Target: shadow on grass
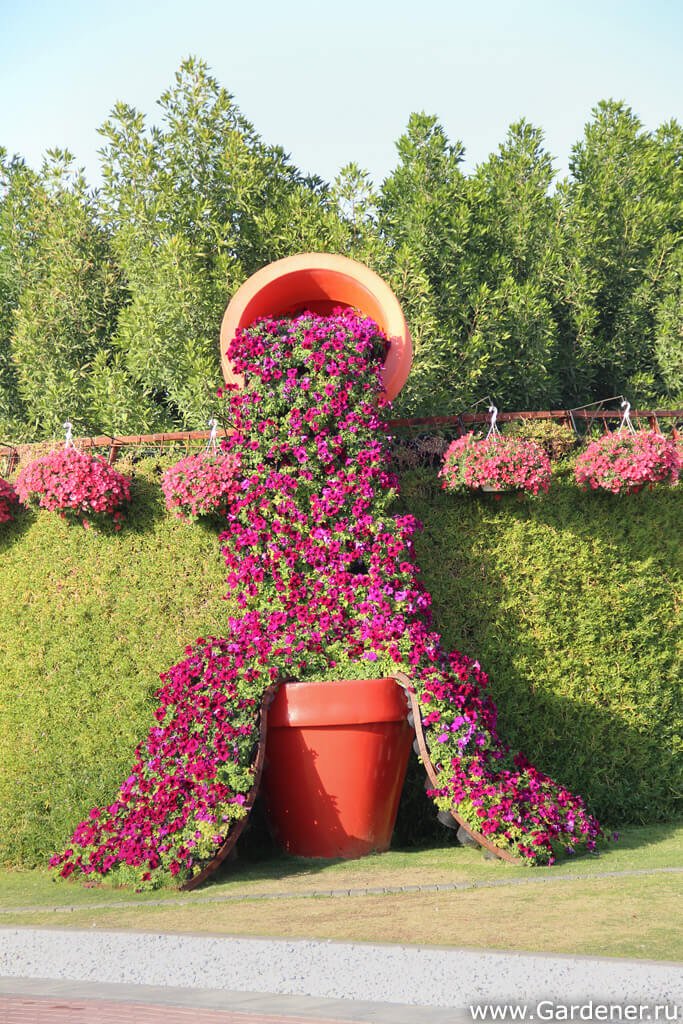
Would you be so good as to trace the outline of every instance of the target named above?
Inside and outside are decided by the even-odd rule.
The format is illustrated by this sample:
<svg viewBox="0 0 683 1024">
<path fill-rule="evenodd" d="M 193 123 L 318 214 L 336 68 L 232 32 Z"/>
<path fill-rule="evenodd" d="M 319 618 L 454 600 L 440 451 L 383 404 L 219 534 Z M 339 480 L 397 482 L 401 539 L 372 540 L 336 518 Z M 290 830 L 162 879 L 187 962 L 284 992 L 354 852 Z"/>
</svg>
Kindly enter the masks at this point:
<svg viewBox="0 0 683 1024">
<path fill-rule="evenodd" d="M 27 509 L 23 506 L 19 506 L 14 514 L 14 518 L 9 523 L 3 523 L 0 527 L 0 555 L 4 552 L 9 550 L 15 543 L 21 539 L 35 521 L 36 513 L 32 510 Z"/>
</svg>

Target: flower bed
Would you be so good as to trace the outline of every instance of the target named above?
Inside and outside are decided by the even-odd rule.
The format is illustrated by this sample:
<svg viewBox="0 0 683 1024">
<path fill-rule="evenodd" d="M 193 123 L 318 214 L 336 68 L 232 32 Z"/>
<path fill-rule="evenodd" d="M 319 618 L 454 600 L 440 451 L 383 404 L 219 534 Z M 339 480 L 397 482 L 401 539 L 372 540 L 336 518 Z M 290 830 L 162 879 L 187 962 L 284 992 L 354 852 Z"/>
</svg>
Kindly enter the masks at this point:
<svg viewBox="0 0 683 1024">
<path fill-rule="evenodd" d="M 204 452 L 184 458 L 165 471 L 162 478 L 162 487 L 167 509 L 181 518 L 190 519 L 213 515 L 223 517 L 227 514 L 236 496 L 239 485 L 239 459 L 235 453 L 228 454 Z"/>
<path fill-rule="evenodd" d="M 19 499 L 15 489 L 10 483 L 2 478 L 0 478 L 0 523 L 5 523 L 11 521 L 14 517 L 14 512 L 19 503 Z"/>
<path fill-rule="evenodd" d="M 637 431 L 606 434 L 594 441 L 578 456 L 575 467 L 575 480 L 585 490 L 602 490 L 617 494 L 635 493 L 644 487 L 665 482 L 674 483 L 678 480 L 681 464 L 681 456 L 674 441 L 654 431 Z"/>
<path fill-rule="evenodd" d="M 535 494 L 540 491 L 547 492 L 550 484 L 551 468 L 547 454 L 537 442 L 519 437 L 495 435 L 483 440 L 477 441 L 470 432 L 451 443 L 445 453 L 440 475 L 445 490 L 457 491 L 466 489 L 519 490 Z"/>
<path fill-rule="evenodd" d="M 50 862 L 63 875 L 116 873 L 119 878 L 153 886 L 166 872 L 182 880 L 192 876 L 223 842 L 250 789 L 256 713 L 265 689 L 277 679 L 349 678 L 345 663 L 354 665 L 357 675 L 388 676 L 400 666 L 414 681 L 440 786 L 433 794 L 439 807 L 454 806 L 494 843 L 519 854 L 529 863 L 551 863 L 558 848 L 593 847 L 601 829 L 579 800 L 519 757 L 513 758 L 496 732 L 496 709 L 486 690 L 487 679 L 477 662 L 445 650 L 429 619 L 430 598 L 419 581 L 412 540 L 419 525 L 413 516 L 391 514 L 398 481 L 387 469 L 386 431 L 381 419 L 381 364 L 387 343 L 372 320 L 342 309 L 326 317 L 304 314 L 290 321 L 267 319 L 237 334 L 228 351 L 236 373 L 245 375 L 245 390 L 228 394 L 232 433 L 222 446 L 241 460 L 242 481 L 221 539 L 229 590 L 238 612 L 227 619 L 224 639 L 198 642 L 163 678 L 155 725 L 138 749 L 134 769 L 111 805 L 97 809 L 77 828 L 70 845 Z"/>
<path fill-rule="evenodd" d="M 51 453 L 32 462 L 19 473 L 16 483 L 17 494 L 24 505 L 57 512 L 64 518 L 87 527 L 93 523 L 102 524 L 111 520 L 118 530 L 124 517 L 124 510 L 130 499 L 130 481 L 107 464 L 104 460 L 78 451 L 71 446 Z"/>
</svg>

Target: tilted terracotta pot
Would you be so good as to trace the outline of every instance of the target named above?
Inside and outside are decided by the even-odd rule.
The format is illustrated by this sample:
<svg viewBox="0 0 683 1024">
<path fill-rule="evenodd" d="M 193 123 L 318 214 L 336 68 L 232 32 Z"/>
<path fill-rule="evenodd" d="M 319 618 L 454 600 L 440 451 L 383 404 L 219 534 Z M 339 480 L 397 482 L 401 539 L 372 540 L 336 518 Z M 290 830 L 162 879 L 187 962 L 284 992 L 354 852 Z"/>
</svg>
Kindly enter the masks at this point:
<svg viewBox="0 0 683 1024">
<path fill-rule="evenodd" d="M 270 264 L 250 277 L 237 291 L 226 309 L 221 328 L 221 351 L 223 375 L 226 382 L 243 386 L 243 378 L 235 373 L 227 356 L 227 348 L 238 329 L 249 326 L 257 319 L 265 316 L 276 317 L 296 314 L 306 309 L 319 313 L 328 313 L 336 306 L 352 307 L 375 320 L 391 343 L 383 370 L 384 393 L 393 400 L 406 382 L 412 362 L 412 344 L 410 334 L 398 300 L 387 284 L 372 270 L 360 263 L 343 256 L 317 253 L 305 253 L 283 259 Z"/>
</svg>

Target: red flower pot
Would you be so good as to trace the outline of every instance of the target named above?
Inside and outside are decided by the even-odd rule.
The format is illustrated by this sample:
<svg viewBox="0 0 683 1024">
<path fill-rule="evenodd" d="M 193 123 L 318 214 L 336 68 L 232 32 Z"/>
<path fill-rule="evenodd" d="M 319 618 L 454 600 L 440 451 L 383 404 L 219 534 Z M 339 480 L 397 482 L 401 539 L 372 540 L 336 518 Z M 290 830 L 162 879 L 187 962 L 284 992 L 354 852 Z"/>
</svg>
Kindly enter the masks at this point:
<svg viewBox="0 0 683 1024">
<path fill-rule="evenodd" d="M 390 343 L 383 371 L 383 382 L 387 398 L 394 399 L 406 382 L 412 362 L 412 344 L 410 334 L 400 305 L 392 290 L 378 275 L 363 264 L 343 256 L 317 253 L 304 253 L 273 262 L 254 274 L 239 288 L 226 309 L 221 328 L 222 369 L 226 383 L 243 386 L 243 378 L 234 372 L 226 351 L 238 329 L 249 326 L 260 317 L 283 317 L 307 310 L 326 315 L 336 306 L 351 307 L 372 318 L 383 331 Z"/>
<path fill-rule="evenodd" d="M 269 822 L 275 836 L 287 853 L 308 857 L 333 858 L 353 858 L 389 849 L 414 732 L 406 719 L 406 702 L 402 689 L 393 679 L 381 679 L 327 682 L 303 682 L 283 684 L 269 713 L 263 786 Z"/>
</svg>

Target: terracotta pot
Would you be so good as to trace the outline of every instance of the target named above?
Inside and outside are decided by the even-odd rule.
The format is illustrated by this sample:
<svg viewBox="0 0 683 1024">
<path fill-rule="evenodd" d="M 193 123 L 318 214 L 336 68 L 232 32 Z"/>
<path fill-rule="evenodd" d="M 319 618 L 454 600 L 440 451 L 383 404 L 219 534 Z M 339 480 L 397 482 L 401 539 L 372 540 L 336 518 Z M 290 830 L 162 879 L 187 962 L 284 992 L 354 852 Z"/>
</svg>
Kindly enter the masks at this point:
<svg viewBox="0 0 683 1024">
<path fill-rule="evenodd" d="M 286 683 L 279 691 L 269 713 L 263 788 L 270 828 L 286 852 L 306 857 L 351 858 L 389 849 L 414 733 L 406 718 L 407 708 L 403 690 L 392 678 L 366 680 Z"/>
<path fill-rule="evenodd" d="M 243 378 L 234 372 L 226 351 L 237 330 L 250 325 L 260 317 L 296 314 L 306 309 L 320 313 L 328 313 L 336 306 L 352 307 L 375 320 L 390 341 L 390 345 L 383 371 L 385 393 L 389 399 L 395 398 L 405 383 L 412 363 L 412 341 L 399 302 L 387 284 L 369 268 L 349 258 L 332 254 L 306 253 L 276 261 L 254 274 L 239 288 L 226 309 L 221 328 L 222 369 L 225 381 L 243 386 Z"/>
</svg>

